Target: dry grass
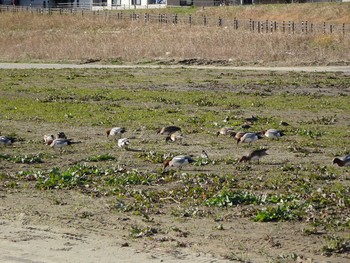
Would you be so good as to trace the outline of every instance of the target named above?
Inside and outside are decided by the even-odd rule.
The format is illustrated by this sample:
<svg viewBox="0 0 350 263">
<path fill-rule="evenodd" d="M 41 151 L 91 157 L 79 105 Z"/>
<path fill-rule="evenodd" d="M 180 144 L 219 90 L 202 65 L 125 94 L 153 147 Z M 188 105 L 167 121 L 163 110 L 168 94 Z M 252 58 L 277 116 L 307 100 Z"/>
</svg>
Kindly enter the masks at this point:
<svg viewBox="0 0 350 263">
<path fill-rule="evenodd" d="M 225 61 L 233 65 L 321 65 L 333 63 L 348 63 L 350 59 L 350 35 L 334 34 L 330 35 L 320 34 L 299 34 L 265 33 L 261 34 L 242 31 L 236 31 L 229 27 L 212 27 L 164 24 L 160 26 L 141 22 L 132 22 L 108 19 L 104 16 L 94 17 L 75 15 L 58 15 L 44 16 L 26 13 L 1 13 L 2 23 L 10 26 L 0 29 L 0 60 L 7 61 L 23 61 L 34 60 L 57 61 L 79 61 L 87 59 L 97 59 L 107 62 L 119 61 L 128 62 L 175 61 L 192 58 L 208 61 Z M 320 10 L 324 15 L 321 20 L 325 19 L 333 21 L 343 18 L 342 23 L 350 17 L 343 14 L 349 13 L 349 5 L 332 4 L 335 8 L 327 12 L 330 5 L 317 4 L 312 7 L 308 5 L 286 5 L 247 7 L 197 9 L 196 13 L 205 12 L 211 16 L 229 17 L 230 11 L 234 17 L 239 13 L 243 19 L 253 16 L 258 19 L 276 19 L 280 20 L 297 19 L 296 13 L 305 14 L 310 11 L 310 21 L 318 12 L 309 10 Z M 293 13 L 288 9 L 299 10 Z"/>
<path fill-rule="evenodd" d="M 311 21 L 315 23 L 321 23 L 325 22 L 334 23 L 350 23 L 350 3 L 307 3 L 303 4 L 292 4 L 284 5 L 286 4 L 272 5 L 248 5 L 233 7 L 206 8 L 203 10 L 199 10 L 196 14 L 205 14 L 209 16 L 220 17 L 218 16 L 224 17 L 242 19 L 255 19 L 285 21 Z"/>
</svg>

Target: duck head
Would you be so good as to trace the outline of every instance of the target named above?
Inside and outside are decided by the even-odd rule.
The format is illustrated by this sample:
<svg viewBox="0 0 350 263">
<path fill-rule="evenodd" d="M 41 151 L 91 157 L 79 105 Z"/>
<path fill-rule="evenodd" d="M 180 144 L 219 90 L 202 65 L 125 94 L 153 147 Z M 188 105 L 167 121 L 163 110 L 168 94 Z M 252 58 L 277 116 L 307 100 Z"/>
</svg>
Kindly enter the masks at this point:
<svg viewBox="0 0 350 263">
<path fill-rule="evenodd" d="M 166 168 L 170 166 L 170 160 L 165 160 L 163 163 L 163 170 L 164 172 Z"/>
</svg>

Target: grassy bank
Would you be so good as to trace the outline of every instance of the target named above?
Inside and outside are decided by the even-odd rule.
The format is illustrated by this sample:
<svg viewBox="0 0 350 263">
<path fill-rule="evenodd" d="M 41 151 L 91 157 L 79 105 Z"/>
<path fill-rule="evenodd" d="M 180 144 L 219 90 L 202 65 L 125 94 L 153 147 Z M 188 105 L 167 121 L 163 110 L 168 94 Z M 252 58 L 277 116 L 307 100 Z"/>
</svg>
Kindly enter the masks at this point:
<svg viewBox="0 0 350 263">
<path fill-rule="evenodd" d="M 96 60 L 108 63 L 146 63 L 153 62 L 172 63 L 187 59 L 193 59 L 207 63 L 220 63 L 236 65 L 309 65 L 348 64 L 350 60 L 349 54 L 350 46 L 349 34 L 318 34 L 258 33 L 235 30 L 231 27 L 213 27 L 164 24 L 158 25 L 112 19 L 108 19 L 104 16 L 95 17 L 75 15 L 57 15 L 45 16 L 26 13 L 1 13 L 2 22 L 8 26 L 1 28 L 0 49 L 0 60 L 5 61 L 79 61 Z M 332 4 L 275 5 L 240 7 L 208 8 L 190 8 L 188 12 L 196 16 L 207 15 L 211 17 L 254 19 L 303 20 L 311 22 L 332 22 L 347 23 L 349 16 L 349 4 Z M 169 9 L 161 11 L 174 13 L 180 9 Z"/>
</svg>

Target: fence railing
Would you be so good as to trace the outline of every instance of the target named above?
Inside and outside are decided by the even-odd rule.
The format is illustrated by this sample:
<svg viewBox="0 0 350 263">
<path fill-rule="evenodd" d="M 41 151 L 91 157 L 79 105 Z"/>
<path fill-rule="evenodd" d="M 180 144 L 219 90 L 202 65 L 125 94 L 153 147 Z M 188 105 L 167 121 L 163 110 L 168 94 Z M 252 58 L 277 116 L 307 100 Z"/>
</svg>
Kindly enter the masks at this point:
<svg viewBox="0 0 350 263">
<path fill-rule="evenodd" d="M 216 18 L 202 15 L 202 16 L 183 15 L 173 14 L 156 14 L 115 11 L 97 10 L 93 10 L 73 8 L 69 9 L 59 8 L 40 8 L 30 7 L 8 6 L 0 6 L 0 12 L 29 12 L 44 15 L 50 15 L 54 14 L 67 15 L 67 14 L 85 16 L 102 16 L 105 18 L 116 20 L 121 20 L 146 23 L 169 24 L 195 26 L 203 26 L 210 27 L 214 26 L 219 27 L 233 28 L 235 30 L 239 30 L 260 33 L 273 33 L 277 32 L 289 34 L 307 34 L 318 33 L 331 34 L 336 33 L 345 34 L 350 32 L 350 24 L 322 23 L 313 23 L 309 21 L 275 21 L 265 20 L 243 19 L 236 19 Z"/>
</svg>

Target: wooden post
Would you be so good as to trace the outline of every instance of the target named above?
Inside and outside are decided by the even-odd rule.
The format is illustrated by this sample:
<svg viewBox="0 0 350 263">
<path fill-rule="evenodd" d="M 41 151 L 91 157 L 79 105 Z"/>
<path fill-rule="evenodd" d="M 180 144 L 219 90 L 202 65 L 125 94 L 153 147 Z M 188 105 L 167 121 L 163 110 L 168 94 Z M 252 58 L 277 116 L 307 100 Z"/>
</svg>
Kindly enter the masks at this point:
<svg viewBox="0 0 350 263">
<path fill-rule="evenodd" d="M 308 21 L 305 21 L 305 33 L 308 33 Z"/>
<path fill-rule="evenodd" d="M 189 16 L 189 22 L 190 28 L 192 25 L 192 18 L 190 14 Z"/>
<path fill-rule="evenodd" d="M 283 21 L 282 24 L 282 32 L 285 33 L 285 21 Z"/>
<path fill-rule="evenodd" d="M 222 20 L 219 16 L 218 25 L 220 28 L 222 25 Z"/>
<path fill-rule="evenodd" d="M 207 24 L 207 17 L 205 16 L 204 15 L 203 20 L 204 26 L 208 25 Z"/>
<path fill-rule="evenodd" d="M 330 32 L 332 35 L 333 31 L 333 25 L 330 24 Z"/>
<path fill-rule="evenodd" d="M 326 32 L 326 22 L 324 22 L 323 27 L 324 35 Z"/>
<path fill-rule="evenodd" d="M 301 32 L 304 33 L 304 22 L 302 20 L 301 25 Z"/>
<path fill-rule="evenodd" d="M 258 22 L 258 33 L 260 33 L 261 26 L 261 22 L 259 20 Z"/>
</svg>

